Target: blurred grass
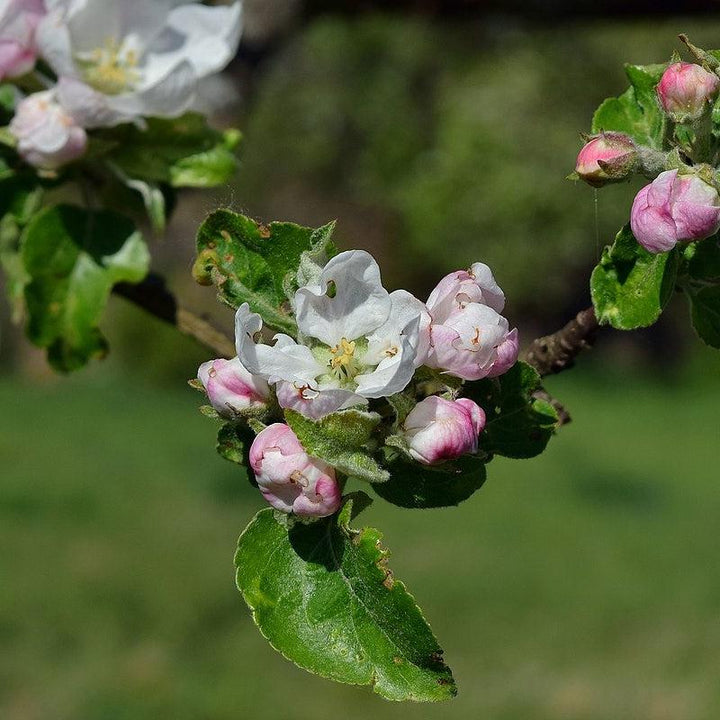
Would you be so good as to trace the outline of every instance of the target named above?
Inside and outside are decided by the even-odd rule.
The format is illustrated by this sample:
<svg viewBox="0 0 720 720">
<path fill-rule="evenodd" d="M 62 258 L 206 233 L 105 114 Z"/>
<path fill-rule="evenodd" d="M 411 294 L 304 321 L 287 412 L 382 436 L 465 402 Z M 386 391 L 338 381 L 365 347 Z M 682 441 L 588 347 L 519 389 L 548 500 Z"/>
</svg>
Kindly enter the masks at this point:
<svg viewBox="0 0 720 720">
<path fill-rule="evenodd" d="M 551 388 L 572 410 L 575 422 L 563 430 L 543 457 L 532 461 L 493 461 L 486 487 L 458 509 L 415 513 L 376 503 L 361 519 L 382 528 L 393 554 L 392 568 L 416 595 L 444 646 L 460 686 L 459 698 L 447 706 L 394 706 L 361 689 L 333 685 L 294 668 L 264 644 L 233 586 L 232 555 L 237 534 L 262 503 L 238 469 L 213 455 L 214 423 L 193 411 L 201 396 L 151 387 L 141 376 L 104 370 L 42 386 L 0 380 L 0 456 L 3 468 L 0 495 L 0 716 L 5 720 L 183 720 L 376 718 L 491 718 L 502 720 L 715 720 L 720 714 L 720 576 L 717 553 L 720 495 L 718 488 L 718 362 L 704 353 L 684 379 L 660 384 L 606 369 L 576 371 L 552 380 Z M 700 379 L 714 376 L 710 389 Z"/>
</svg>

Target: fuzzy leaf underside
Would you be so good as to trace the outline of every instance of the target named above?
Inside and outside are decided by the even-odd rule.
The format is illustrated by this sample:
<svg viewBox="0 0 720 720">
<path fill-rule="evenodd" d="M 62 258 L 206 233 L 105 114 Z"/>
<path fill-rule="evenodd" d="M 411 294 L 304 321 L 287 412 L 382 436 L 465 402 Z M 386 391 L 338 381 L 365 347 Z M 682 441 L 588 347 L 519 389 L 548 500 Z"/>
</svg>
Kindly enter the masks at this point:
<svg viewBox="0 0 720 720">
<path fill-rule="evenodd" d="M 193 272 L 200 283 L 215 285 L 222 300 L 235 309 L 247 301 L 251 310 L 260 314 L 268 326 L 295 335 L 297 328 L 287 303 L 286 288 L 288 279 L 295 275 L 304 253 L 331 247 L 330 235 L 334 224 L 317 229 L 306 228 L 292 223 L 271 223 L 267 228 L 244 216 L 226 209 L 221 209 L 211 214 L 199 228 L 197 242 L 198 258 Z"/>
</svg>

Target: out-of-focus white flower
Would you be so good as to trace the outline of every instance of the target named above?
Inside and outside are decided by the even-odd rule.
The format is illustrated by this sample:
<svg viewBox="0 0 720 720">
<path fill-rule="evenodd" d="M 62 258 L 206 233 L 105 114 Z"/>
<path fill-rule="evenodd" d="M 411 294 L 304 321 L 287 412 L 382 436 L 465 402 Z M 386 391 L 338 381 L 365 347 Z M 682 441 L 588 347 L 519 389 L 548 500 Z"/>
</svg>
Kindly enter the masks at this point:
<svg viewBox="0 0 720 720">
<path fill-rule="evenodd" d="M 9 77 L 17 77 L 29 72 L 34 66 L 36 58 L 35 31 L 38 24 L 45 12 L 43 0 L 0 0 L 0 80 Z"/>
<path fill-rule="evenodd" d="M 402 391 L 410 381 L 416 368 L 424 363 L 429 347 L 429 315 L 423 303 L 404 290 L 389 293 L 382 287 L 379 267 L 374 259 L 365 251 L 350 251 L 341 253 L 329 261 L 321 273 L 317 283 L 301 287 L 295 294 L 296 319 L 303 345 L 283 333 L 276 335 L 274 345 L 255 344 L 254 335 L 263 327 L 260 316 L 251 312 L 246 303 L 236 313 L 236 344 L 239 358 L 252 373 L 278 384 L 278 400 L 283 407 L 290 407 L 310 417 L 317 418 L 332 412 Z"/>
<path fill-rule="evenodd" d="M 87 138 L 85 130 L 76 124 L 74 120 L 57 102 L 54 91 L 45 91 L 30 95 L 21 101 L 9 126 L 9 131 L 16 137 L 18 151 L 25 161 L 39 169 L 54 170 L 84 154 L 87 146 Z"/>
<path fill-rule="evenodd" d="M 175 0 L 51 0 L 48 14 L 38 27 L 37 40 L 41 53 L 59 77 L 58 96 L 61 103 L 85 128 L 111 126 L 149 116 L 175 117 L 191 106 L 198 80 L 223 69 L 236 53 L 241 30 L 241 1 L 228 6 L 207 7 L 193 3 L 178 4 Z"/>
</svg>

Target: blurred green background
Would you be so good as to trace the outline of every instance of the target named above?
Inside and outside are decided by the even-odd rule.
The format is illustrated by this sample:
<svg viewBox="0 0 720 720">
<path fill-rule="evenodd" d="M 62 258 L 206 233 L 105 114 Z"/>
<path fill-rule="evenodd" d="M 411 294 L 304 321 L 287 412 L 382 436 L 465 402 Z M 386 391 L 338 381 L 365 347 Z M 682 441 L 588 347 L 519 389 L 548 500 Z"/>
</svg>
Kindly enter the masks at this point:
<svg viewBox="0 0 720 720">
<path fill-rule="evenodd" d="M 238 470 L 213 454 L 215 424 L 195 411 L 201 398 L 183 385 L 208 354 L 115 298 L 104 326 L 114 349 L 109 360 L 71 378 L 54 378 L 0 308 L 0 718 L 10 720 L 181 720 L 377 718 L 486 718 L 496 720 L 716 720 L 720 715 L 720 490 L 718 486 L 720 360 L 689 333 L 686 308 L 678 301 L 655 330 L 627 335 L 606 332 L 578 368 L 547 383 L 574 415 L 543 457 L 530 461 L 493 461 L 486 486 L 459 509 L 411 513 L 377 502 L 361 519 L 384 530 L 394 572 L 417 597 L 441 642 L 461 688 L 459 698 L 446 706 L 394 706 L 361 689 L 338 686 L 303 673 L 274 653 L 256 631 L 233 583 L 232 556 L 237 535 L 262 503 Z M 246 137 L 238 183 L 215 194 L 185 195 L 167 238 L 155 242 L 156 265 L 186 302 L 230 329 L 232 316 L 189 279 L 194 230 L 207 212 L 221 203 L 265 220 L 283 219 L 318 225 L 336 217 L 342 247 L 364 247 L 379 255 L 388 287 L 405 286 L 423 297 L 442 274 L 478 259 L 490 263 L 508 296 L 507 314 L 526 340 L 555 328 L 588 302 L 587 276 L 600 251 L 627 217 L 634 189 L 625 185 L 595 191 L 566 181 L 595 105 L 625 88 L 621 63 L 668 59 L 682 30 L 700 45 L 720 46 L 720 20 L 595 20 L 550 26 L 499 14 L 444 18 L 441 14 L 276 15 L 283 23 L 258 26 L 258 2 L 249 4 L 249 35 L 221 95 L 217 122 L 240 125 Z"/>
</svg>

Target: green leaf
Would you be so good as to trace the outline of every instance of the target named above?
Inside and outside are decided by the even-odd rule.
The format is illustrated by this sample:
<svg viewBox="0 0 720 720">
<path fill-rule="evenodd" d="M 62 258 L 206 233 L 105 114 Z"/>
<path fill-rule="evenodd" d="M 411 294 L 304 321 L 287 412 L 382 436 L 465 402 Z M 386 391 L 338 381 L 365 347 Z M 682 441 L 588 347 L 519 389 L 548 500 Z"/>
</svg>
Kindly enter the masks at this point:
<svg viewBox="0 0 720 720">
<path fill-rule="evenodd" d="M 60 205 L 48 208 L 33 218 L 23 234 L 22 258 L 25 268 L 32 279 L 24 290 L 29 315 L 28 336 L 38 346 L 47 348 L 50 363 L 59 371 L 70 371 L 85 365 L 90 358 L 105 355 L 107 344 L 97 326 L 113 285 L 119 282 L 140 282 L 148 271 L 149 254 L 141 235 L 127 218 L 108 211 L 90 212 L 74 206 Z"/>
<path fill-rule="evenodd" d="M 691 303 L 692 323 L 698 335 L 705 343 L 714 348 L 720 349 L 720 284 L 698 288 L 685 288 Z"/>
<path fill-rule="evenodd" d="M 98 136 L 107 149 L 106 157 L 130 178 L 159 183 L 169 183 L 176 187 L 212 187 L 226 183 L 231 179 L 237 167 L 237 161 L 233 150 L 239 140 L 239 135 L 235 130 L 223 133 L 209 127 L 204 116 L 197 113 L 189 113 L 177 119 L 148 118 L 144 129 L 130 124 L 99 132 Z"/>
<path fill-rule="evenodd" d="M 318 421 L 314 421 L 292 410 L 285 409 L 285 419 L 297 436 L 304 449 L 310 454 L 324 460 L 341 472 L 364 481 L 375 483 L 385 482 L 389 477 L 389 473 L 372 458 L 370 452 L 374 444 L 374 432 L 381 418 L 377 414 L 364 412 L 350 409 L 330 414 Z"/>
<path fill-rule="evenodd" d="M 268 325 L 291 334 L 296 333 L 296 326 L 287 304 L 286 290 L 289 278 L 294 278 L 304 254 L 329 246 L 331 225 L 314 230 L 291 223 L 271 223 L 269 227 L 262 226 L 247 217 L 228 210 L 218 210 L 208 217 L 198 230 L 197 247 L 198 257 L 194 269 L 194 274 L 199 283 L 216 285 L 223 300 L 236 309 L 246 301 L 252 310 L 260 314 Z"/>
<path fill-rule="evenodd" d="M 19 245 L 22 229 L 39 208 L 42 196 L 42 189 L 37 184 L 36 177 L 10 176 L 0 181 L 0 265 L 5 275 L 6 290 L 12 309 L 12 320 L 19 323 L 24 309 L 24 290 L 30 278 L 23 264 Z"/>
<path fill-rule="evenodd" d="M 625 70 L 631 85 L 620 97 L 606 99 L 595 112 L 592 124 L 592 132 L 613 131 L 626 133 L 638 143 L 658 149 L 662 149 L 666 128 L 666 120 L 658 105 L 655 89 L 667 65 L 663 63 L 645 66 L 627 65 Z"/>
<path fill-rule="evenodd" d="M 686 269 L 691 278 L 702 281 L 720 281 L 720 237 L 716 235 L 706 239 L 688 244 L 684 250 L 683 257 L 686 262 Z"/>
<path fill-rule="evenodd" d="M 522 459 L 534 457 L 543 452 L 558 425 L 559 418 L 555 408 L 544 400 L 534 397 L 534 393 L 542 389 L 540 377 L 536 370 L 526 363 L 518 362 L 506 373 L 498 378 L 466 383 L 465 393 L 483 408 L 486 414 L 486 426 L 480 437 L 480 448 L 487 453 Z"/>
<path fill-rule="evenodd" d="M 467 499 L 483 485 L 486 479 L 486 469 L 483 461 L 480 457 L 467 456 L 433 467 L 425 466 L 399 456 L 389 465 L 390 479 L 386 482 L 372 486 L 376 493 L 385 500 L 401 507 L 417 509 L 424 509 L 454 506 Z"/>
<path fill-rule="evenodd" d="M 175 187 L 192 187 L 201 188 L 214 187 L 228 182 L 233 176 L 237 169 L 237 159 L 233 151 L 240 139 L 240 134 L 236 131 L 226 131 L 223 136 L 223 141 L 217 144 L 210 149 L 181 159 L 170 168 L 170 182 Z"/>
<path fill-rule="evenodd" d="M 450 669 L 443 662 L 441 649 L 412 597 L 387 567 L 388 552 L 381 547 L 381 535 L 376 529 L 366 528 L 358 532 L 329 518 L 310 524 L 297 523 L 289 529 L 268 509 L 258 513 L 240 537 L 236 556 L 237 584 L 261 632 L 274 648 L 300 667 L 326 678 L 345 683 L 371 686 L 376 693 L 389 700 L 439 701 L 452 698 L 457 692 Z"/>
<path fill-rule="evenodd" d="M 635 239 L 629 226 L 625 226 L 618 234 L 612 247 L 605 247 L 599 264 L 592 273 L 590 286 L 593 303 L 600 324 L 609 324 L 618 329 L 629 330 L 652 325 L 659 317 L 672 294 L 679 266 L 678 251 L 674 250 L 668 253 L 652 254 L 640 246 Z"/>
</svg>

